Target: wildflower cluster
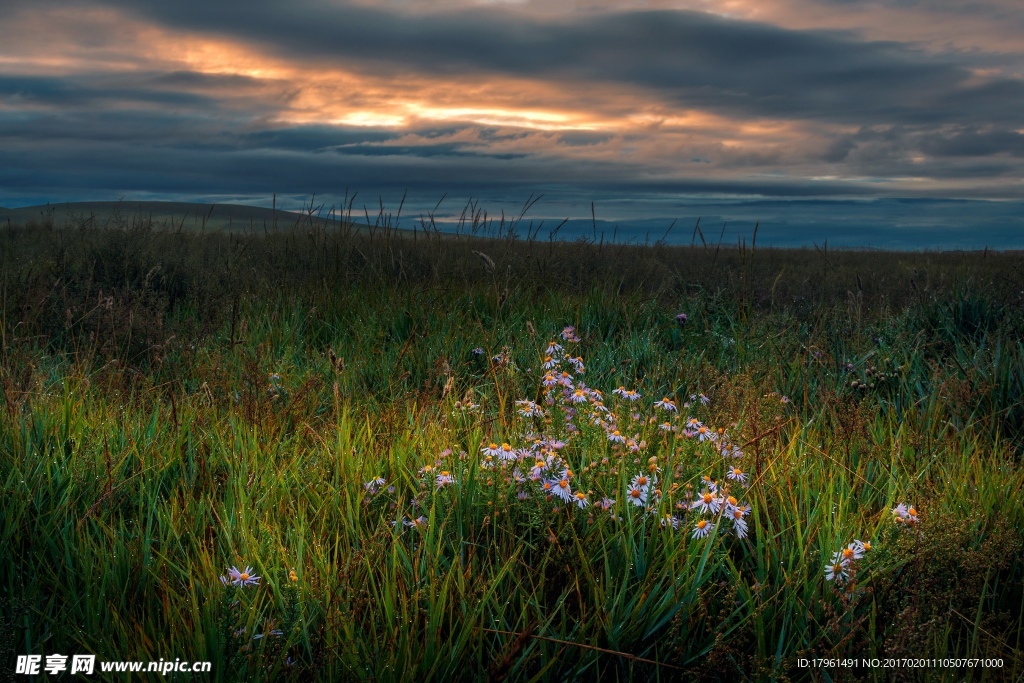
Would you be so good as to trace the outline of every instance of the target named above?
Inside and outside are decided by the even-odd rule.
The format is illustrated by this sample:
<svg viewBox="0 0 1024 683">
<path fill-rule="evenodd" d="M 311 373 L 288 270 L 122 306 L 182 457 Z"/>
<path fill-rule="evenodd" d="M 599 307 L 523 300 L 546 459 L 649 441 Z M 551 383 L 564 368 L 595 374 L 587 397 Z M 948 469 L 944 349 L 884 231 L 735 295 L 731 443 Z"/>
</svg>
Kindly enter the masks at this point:
<svg viewBox="0 0 1024 683">
<path fill-rule="evenodd" d="M 571 348 L 581 340 L 573 327 L 566 327 L 559 337 L 547 342 L 539 356 L 539 385 L 536 396 L 515 400 L 515 411 L 506 437 L 489 439 L 477 447 L 477 467 L 473 469 L 464 452 L 457 462 L 449 449 L 419 470 L 419 492 L 411 505 L 422 505 L 424 496 L 437 494 L 475 474 L 489 490 L 514 492 L 514 500 L 548 505 L 552 511 L 577 510 L 592 522 L 600 511 L 618 522 L 628 513 L 657 520 L 662 528 L 673 530 L 692 524 L 692 538 L 705 538 L 718 526 L 743 540 L 750 532 L 750 504 L 739 502 L 751 480 L 742 465 L 743 451 L 722 428 L 713 428 L 699 418 L 699 412 L 712 402 L 709 396 L 695 392 L 682 405 L 672 396 L 663 396 L 652 402 L 653 415 L 642 416 L 644 397 L 639 390 L 620 385 L 609 394 L 584 382 L 585 360 Z M 713 456 L 712 472 L 720 473 L 721 480 L 705 475 L 696 498 L 687 479 L 708 472 L 707 455 Z M 428 520 L 412 514 L 392 522 L 412 528 L 424 528 Z M 383 485 L 383 480 L 372 480 L 365 485 L 371 493 Z"/>
<path fill-rule="evenodd" d="M 856 572 L 857 562 L 863 558 L 865 554 L 871 550 L 871 542 L 855 540 L 845 548 L 834 553 L 825 569 L 825 579 L 836 584 L 841 584 L 851 580 Z"/>
</svg>

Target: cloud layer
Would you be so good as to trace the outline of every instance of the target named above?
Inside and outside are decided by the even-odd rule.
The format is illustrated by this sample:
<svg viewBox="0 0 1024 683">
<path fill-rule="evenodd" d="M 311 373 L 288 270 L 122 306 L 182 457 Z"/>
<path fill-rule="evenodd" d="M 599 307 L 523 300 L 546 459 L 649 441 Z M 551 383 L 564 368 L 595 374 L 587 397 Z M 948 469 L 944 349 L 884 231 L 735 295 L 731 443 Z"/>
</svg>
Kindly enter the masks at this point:
<svg viewBox="0 0 1024 683">
<path fill-rule="evenodd" d="M 1009 1 L 910 3 L 900 0 L 817 0 L 560 3 L 459 1 L 423 3 L 299 0 L 293 3 L 129 0 L 12 1 L 0 10 L 7 37 L 0 53 L 0 204 L 116 197 L 261 200 L 269 196 L 337 192 L 343 188 L 505 198 L 540 191 L 572 197 L 634 196 L 656 202 L 717 198 L 901 197 L 1024 200 L 1024 21 Z"/>
</svg>

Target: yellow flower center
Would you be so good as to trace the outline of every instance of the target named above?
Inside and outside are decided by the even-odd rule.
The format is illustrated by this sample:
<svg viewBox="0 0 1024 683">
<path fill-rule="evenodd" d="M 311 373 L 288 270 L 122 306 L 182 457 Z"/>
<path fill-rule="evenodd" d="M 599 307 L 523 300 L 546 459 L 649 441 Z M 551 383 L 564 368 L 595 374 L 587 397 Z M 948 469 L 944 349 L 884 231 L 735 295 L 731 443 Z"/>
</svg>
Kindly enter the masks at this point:
<svg viewBox="0 0 1024 683">
<path fill-rule="evenodd" d="M 864 550 L 866 551 L 870 551 L 871 547 L 871 543 L 869 542 L 864 542 L 862 545 Z"/>
<path fill-rule="evenodd" d="M 638 498 L 642 495 L 640 490 L 638 489 L 634 489 L 630 491 L 630 495 L 634 498 Z"/>
<path fill-rule="evenodd" d="M 707 526 L 708 522 L 705 520 L 700 520 L 696 525 L 698 529 L 703 529 Z"/>
<path fill-rule="evenodd" d="M 713 495 L 709 493 L 705 493 L 702 497 L 704 503 L 706 504 L 710 504 L 713 500 Z"/>
<path fill-rule="evenodd" d="M 733 511 L 734 518 L 738 519 L 742 519 L 743 515 L 742 511 L 737 509 Z"/>
<path fill-rule="evenodd" d="M 442 477 L 446 477 L 449 476 L 449 472 L 447 471 L 441 471 L 441 475 Z"/>
<path fill-rule="evenodd" d="M 582 500 L 585 498 L 585 494 L 581 492 L 577 492 L 575 495 L 578 500 Z"/>
<path fill-rule="evenodd" d="M 648 481 L 647 477 L 642 476 L 637 478 L 637 483 L 639 486 L 643 486 L 647 485 Z"/>
<path fill-rule="evenodd" d="M 544 468 L 546 464 L 543 460 L 537 460 L 536 463 L 536 467 L 540 468 Z"/>
<path fill-rule="evenodd" d="M 733 472 L 734 476 L 739 476 L 742 474 L 742 470 L 737 467 L 733 469 Z"/>
<path fill-rule="evenodd" d="M 854 551 L 849 548 L 845 548 L 842 552 L 844 558 L 850 558 L 854 555 Z"/>
<path fill-rule="evenodd" d="M 559 481 L 559 486 L 564 489 L 568 487 L 568 481 L 567 479 L 563 479 Z"/>
<path fill-rule="evenodd" d="M 732 496 L 729 496 L 728 501 L 732 506 L 736 506 L 738 502 L 736 498 Z"/>
<path fill-rule="evenodd" d="M 243 572 L 239 574 L 239 578 L 243 581 L 245 581 L 249 580 L 250 576 L 247 572 Z"/>
<path fill-rule="evenodd" d="M 915 507 L 910 507 L 908 511 L 911 516 L 916 516 L 917 512 Z"/>
</svg>

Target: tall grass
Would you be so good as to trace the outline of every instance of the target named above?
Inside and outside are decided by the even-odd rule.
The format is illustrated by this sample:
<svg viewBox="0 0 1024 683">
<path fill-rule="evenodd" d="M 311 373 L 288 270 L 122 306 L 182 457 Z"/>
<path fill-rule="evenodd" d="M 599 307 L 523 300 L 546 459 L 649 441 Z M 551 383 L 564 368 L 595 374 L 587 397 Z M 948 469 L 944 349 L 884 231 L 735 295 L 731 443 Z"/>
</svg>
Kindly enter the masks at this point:
<svg viewBox="0 0 1024 683">
<path fill-rule="evenodd" d="M 800 657 L 970 657 L 1002 659 L 1002 667 L 895 672 L 944 680 L 1016 680 L 1024 676 L 1024 531 L 1024 355 L 1019 254 L 901 254 L 632 246 L 515 239 L 513 230 L 466 230 L 462 237 L 442 236 L 425 221 L 415 235 L 394 230 L 382 211 L 376 227 L 328 229 L 316 220 L 268 235 L 159 231 L 141 221 L 106 228 L 40 225 L 2 228 L 2 370 L 0 580 L 6 655 L 90 652 L 104 659 L 211 659 L 215 680 L 679 680 L 801 680 L 821 674 L 798 666 Z M 585 385 L 601 390 L 618 423 L 646 442 L 637 454 L 608 441 L 605 427 L 583 424 L 570 436 L 559 402 L 543 405 L 544 347 L 568 324 L 582 340 L 563 343 L 586 362 Z M 751 506 L 748 537 L 739 539 L 723 517 L 706 538 L 692 538 L 698 512 L 679 510 L 702 491 L 704 474 L 725 484 L 726 463 L 715 446 L 681 434 L 689 416 L 726 432 L 744 454 L 736 463 L 751 476 L 749 488 L 732 485 Z M 527 430 L 562 437 L 575 488 L 592 491 L 585 509 L 544 497 L 534 482 L 515 484 L 509 467 L 487 468 L 479 450 L 492 442 L 528 447 Z M 653 458 L 660 471 L 663 498 L 650 512 L 626 503 L 626 486 Z M 848 583 L 825 580 L 830 556 L 858 538 L 873 544 Z M 261 580 L 258 586 L 224 586 L 219 577 L 250 565 Z M 833 668 L 829 677 L 890 680 L 893 671 Z M 660 432 L 662 396 L 680 406 L 675 432 Z M 903 501 L 917 506 L 919 524 L 896 524 L 891 509 Z M 520 417 L 515 402 L 537 400 L 552 422 Z M 644 394 L 635 405 L 612 397 L 619 385 Z M 439 489 L 434 478 L 443 469 L 455 482 Z M 594 505 L 604 496 L 618 500 L 608 512 Z M 666 513 L 681 521 L 678 530 L 659 523 Z"/>
</svg>

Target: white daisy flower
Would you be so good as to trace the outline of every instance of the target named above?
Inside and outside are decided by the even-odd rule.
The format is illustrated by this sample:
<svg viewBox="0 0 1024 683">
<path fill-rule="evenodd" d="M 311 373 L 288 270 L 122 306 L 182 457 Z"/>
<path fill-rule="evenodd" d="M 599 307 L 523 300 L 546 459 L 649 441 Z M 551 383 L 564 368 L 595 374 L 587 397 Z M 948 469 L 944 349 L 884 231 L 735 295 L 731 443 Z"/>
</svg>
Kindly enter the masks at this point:
<svg viewBox="0 0 1024 683">
<path fill-rule="evenodd" d="M 439 489 L 445 486 L 450 485 L 454 483 L 453 477 L 449 471 L 443 470 L 436 476 L 436 484 Z"/>
<path fill-rule="evenodd" d="M 574 387 L 572 379 L 570 375 L 566 372 L 562 372 L 557 378 L 557 383 L 562 386 L 569 389 L 573 389 Z"/>
<path fill-rule="evenodd" d="M 631 485 L 627 490 L 627 499 L 629 503 L 639 507 L 644 507 L 647 502 L 647 488 Z"/>
<path fill-rule="evenodd" d="M 385 484 L 385 479 L 382 477 L 377 477 L 372 479 L 364 484 L 364 489 L 374 494 L 379 488 Z"/>
<path fill-rule="evenodd" d="M 642 395 L 638 392 L 634 390 L 629 390 L 625 392 L 623 397 L 629 401 L 634 402 L 642 398 Z"/>
<path fill-rule="evenodd" d="M 253 568 L 248 566 L 240 572 L 236 567 L 232 566 L 228 571 L 228 578 L 231 584 L 240 587 L 254 585 L 258 585 L 262 577 L 255 576 Z"/>
<path fill-rule="evenodd" d="M 555 480 L 551 480 L 552 488 L 552 493 L 556 496 L 560 498 L 565 502 L 570 502 L 572 495 L 569 479 L 565 477 Z"/>
<path fill-rule="evenodd" d="M 582 389 L 577 388 L 569 397 L 569 401 L 575 404 L 579 404 L 588 402 L 588 397 Z"/>
<path fill-rule="evenodd" d="M 746 484 L 748 476 L 747 474 L 743 472 L 741 468 L 737 467 L 733 467 L 730 471 L 726 476 L 730 480 L 738 482 L 741 484 Z"/>
<path fill-rule="evenodd" d="M 507 461 L 513 461 L 518 459 L 517 452 L 507 443 L 503 443 L 500 447 L 498 456 L 500 460 Z"/>
<path fill-rule="evenodd" d="M 671 432 L 678 431 L 676 427 L 670 423 L 664 422 L 659 425 L 659 430 L 666 432 Z"/>
<path fill-rule="evenodd" d="M 550 459 L 546 459 L 538 458 L 534 464 L 530 471 L 530 477 L 535 480 L 538 480 L 542 475 L 550 466 Z"/>
<path fill-rule="evenodd" d="M 620 431 L 616 429 L 610 432 L 607 437 L 610 442 L 617 443 L 624 443 L 626 439 L 622 435 Z"/>
<path fill-rule="evenodd" d="M 558 367 L 560 360 L 552 356 L 548 355 L 549 356 L 545 356 L 543 363 L 541 365 L 542 369 L 549 370 L 553 369 Z"/>
<path fill-rule="evenodd" d="M 498 456 L 501 452 L 500 448 L 497 444 L 492 442 L 487 446 L 482 447 L 480 450 L 484 455 L 489 456 Z"/>
<path fill-rule="evenodd" d="M 641 473 L 634 477 L 631 482 L 631 486 L 635 487 L 639 487 L 646 491 L 651 484 L 656 483 L 651 477 Z"/>
<path fill-rule="evenodd" d="M 552 387 L 558 384 L 558 380 L 553 373 L 547 373 L 544 377 L 542 381 L 542 386 L 547 387 Z"/>
<path fill-rule="evenodd" d="M 573 497 L 573 501 L 581 510 L 589 505 L 586 495 L 582 492 L 576 492 Z"/>
<path fill-rule="evenodd" d="M 624 398 L 626 393 L 627 393 L 624 386 L 620 386 L 611 392 L 615 395 L 620 396 Z"/>
<path fill-rule="evenodd" d="M 837 583 L 841 583 L 849 578 L 848 567 L 841 562 L 832 562 L 825 568 L 825 580 Z"/>
<path fill-rule="evenodd" d="M 714 527 L 714 524 L 702 519 L 697 522 L 694 528 L 692 536 L 694 539 L 706 537 Z"/>
<path fill-rule="evenodd" d="M 563 347 L 554 341 L 550 341 L 545 353 L 546 356 L 554 356 L 559 354 L 563 351 Z"/>
<path fill-rule="evenodd" d="M 722 510 L 723 499 L 715 495 L 715 493 L 709 490 L 704 490 L 691 505 L 692 509 L 698 510 L 703 513 L 709 512 L 713 514 L 717 514 Z"/>
<path fill-rule="evenodd" d="M 585 369 L 583 361 L 581 357 L 570 357 L 566 359 L 574 369 L 577 374 L 585 374 Z"/>
<path fill-rule="evenodd" d="M 870 542 L 866 545 L 858 540 L 856 540 L 845 548 L 833 555 L 833 562 L 840 561 L 844 564 L 848 565 L 863 558 L 865 552 L 870 549 Z"/>
<path fill-rule="evenodd" d="M 706 441 L 713 440 L 715 437 L 714 433 L 705 426 L 703 425 L 696 428 L 696 436 L 701 443 Z"/>
<path fill-rule="evenodd" d="M 661 400 L 654 403 L 654 407 L 662 409 L 668 412 L 676 412 L 677 408 L 675 403 L 671 398 L 666 397 Z"/>
</svg>

